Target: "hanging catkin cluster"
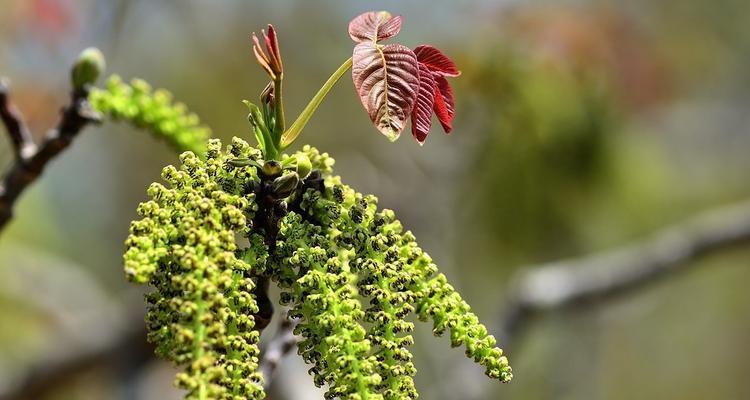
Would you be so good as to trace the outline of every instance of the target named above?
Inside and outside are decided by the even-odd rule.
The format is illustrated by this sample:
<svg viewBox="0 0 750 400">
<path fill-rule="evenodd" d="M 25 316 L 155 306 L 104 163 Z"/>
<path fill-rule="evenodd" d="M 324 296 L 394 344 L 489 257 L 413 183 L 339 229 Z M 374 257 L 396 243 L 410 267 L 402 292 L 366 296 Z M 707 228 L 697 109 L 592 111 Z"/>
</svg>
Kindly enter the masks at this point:
<svg viewBox="0 0 750 400">
<path fill-rule="evenodd" d="M 177 384 L 189 391 L 189 398 L 264 398 L 258 371 L 258 331 L 254 330 L 258 308 L 252 287 L 262 279 L 272 279 L 281 289 L 281 303 L 290 307 L 290 316 L 301 320 L 295 332 L 303 338 L 297 350 L 310 366 L 317 385 L 328 385 L 327 398 L 360 399 L 414 399 L 418 396 L 412 379 L 416 371 L 411 352 L 413 324 L 406 319 L 411 315 L 433 323 L 436 336 L 449 331 L 453 346 L 465 345 L 466 355 L 485 367 L 488 376 L 506 382 L 512 378 L 511 368 L 491 335 L 415 241 L 413 234 L 403 229 L 391 210 L 378 210 L 376 197 L 358 193 L 331 174 L 333 159 L 308 146 L 291 157 L 310 160 L 314 171 L 306 176 L 293 171 L 266 169 L 259 152 L 237 137 L 223 153 L 217 140 L 210 141 L 205 162 L 191 153 L 182 154 L 182 169 L 166 167 L 163 176 L 170 188 L 155 183 L 148 191 L 152 199 L 139 207 L 143 219 L 133 223 L 125 257 L 126 273 L 131 280 L 152 285 L 148 318 L 149 338 L 156 344 L 161 355 L 186 367 Z M 235 239 L 238 234 L 250 239 L 247 248 L 238 248 Z M 243 159 L 242 167 L 231 160 Z"/>
</svg>

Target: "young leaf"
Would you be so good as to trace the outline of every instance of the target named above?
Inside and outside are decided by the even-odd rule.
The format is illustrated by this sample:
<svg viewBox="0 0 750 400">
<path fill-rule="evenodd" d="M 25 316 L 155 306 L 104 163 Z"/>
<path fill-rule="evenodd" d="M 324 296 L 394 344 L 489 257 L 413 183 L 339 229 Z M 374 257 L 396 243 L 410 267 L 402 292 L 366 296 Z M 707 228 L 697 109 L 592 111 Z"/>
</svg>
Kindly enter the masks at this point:
<svg viewBox="0 0 750 400">
<path fill-rule="evenodd" d="M 452 122 L 455 112 L 455 102 L 452 90 L 446 78 L 442 76 L 435 75 L 434 78 L 436 83 L 435 92 L 435 113 L 443 128 L 446 133 L 450 133 L 452 129 Z"/>
<path fill-rule="evenodd" d="M 374 11 L 364 13 L 356 17 L 350 22 L 348 30 L 350 36 L 354 41 L 359 43 L 368 42 L 376 42 L 390 38 L 398 34 L 400 30 L 402 22 L 402 16 L 396 16 L 394 17 L 386 11 L 375 12 Z"/>
<path fill-rule="evenodd" d="M 455 63 L 439 50 L 433 46 L 427 45 L 420 45 L 415 48 L 414 52 L 419 62 L 423 64 L 432 72 L 443 76 L 452 77 L 456 77 L 460 75 L 460 71 L 456 67 Z"/>
<path fill-rule="evenodd" d="M 268 33 L 261 31 L 264 40 L 265 50 L 260 41 L 254 32 L 252 36 L 253 42 L 253 51 L 258 62 L 273 80 L 275 80 L 283 74 L 283 66 L 277 38 L 275 30 L 272 25 L 268 24 Z"/>
<path fill-rule="evenodd" d="M 372 43 L 361 43 L 354 47 L 352 72 L 353 80 L 357 92 L 363 105 L 377 129 L 393 141 L 397 139 L 405 127 L 406 122 L 411 113 L 414 106 L 419 88 L 419 76 L 417 59 L 413 52 L 403 45 L 393 44 L 383 46 Z"/>
<path fill-rule="evenodd" d="M 433 110 L 446 133 L 450 133 L 452 129 L 451 125 L 455 112 L 455 103 L 452 90 L 446 78 L 459 76 L 460 72 L 452 61 L 439 50 L 429 45 L 420 45 L 413 50 L 418 61 L 420 86 L 419 94 L 415 108 L 412 114 L 412 134 L 421 146 L 424 142 L 431 126 L 431 118 Z M 426 94 L 429 89 L 430 94 Z"/>
<path fill-rule="evenodd" d="M 433 107 L 435 99 L 435 82 L 431 72 L 425 65 L 419 63 L 419 89 L 417 99 L 412 114 L 412 134 L 421 146 L 424 143 L 432 124 Z"/>
</svg>

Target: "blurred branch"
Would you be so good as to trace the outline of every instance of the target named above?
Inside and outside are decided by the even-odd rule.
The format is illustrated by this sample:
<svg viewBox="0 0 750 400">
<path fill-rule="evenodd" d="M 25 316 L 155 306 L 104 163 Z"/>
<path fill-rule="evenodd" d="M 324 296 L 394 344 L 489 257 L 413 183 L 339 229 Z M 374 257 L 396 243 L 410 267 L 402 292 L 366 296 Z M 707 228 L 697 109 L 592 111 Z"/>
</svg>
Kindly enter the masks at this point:
<svg viewBox="0 0 750 400">
<path fill-rule="evenodd" d="M 4 177 L 0 189 L 0 232 L 12 217 L 14 204 L 22 192 L 41 175 L 48 162 L 49 162 L 69 146 L 75 136 L 88 124 L 100 121 L 100 115 L 91 109 L 87 101 L 88 93 L 87 89 L 74 90 L 71 94 L 71 103 L 62 110 L 62 117 L 56 128 L 50 130 L 42 144 L 38 148 L 34 145 L 30 134 L 19 113 L 8 100 L 8 87 L 7 82 L 0 84 L 0 115 L 16 150 L 16 160 Z"/>
<path fill-rule="evenodd" d="M 502 335 L 506 345 L 521 334 L 535 315 L 558 310 L 597 304 L 616 296 L 635 291 L 666 277 L 685 271 L 700 257 L 740 244 L 750 243 L 750 202 L 706 212 L 658 232 L 648 239 L 617 249 L 572 260 L 555 262 L 531 268 L 519 274 L 511 289 L 509 302 L 502 320 Z"/>
<path fill-rule="evenodd" d="M 0 119 L 5 127 L 14 147 L 14 154 L 17 159 L 24 159 L 29 157 L 37 150 L 30 132 L 20 112 L 10 100 L 9 96 L 10 86 L 9 81 L 5 78 L 0 78 Z"/>
<path fill-rule="evenodd" d="M 299 338 L 294 334 L 294 330 L 299 322 L 299 319 L 291 319 L 284 313 L 278 328 L 274 335 L 269 342 L 262 356 L 259 364 L 259 368 L 264 378 L 265 391 L 268 393 L 270 389 L 273 375 L 276 369 L 282 360 L 299 342 Z"/>
</svg>

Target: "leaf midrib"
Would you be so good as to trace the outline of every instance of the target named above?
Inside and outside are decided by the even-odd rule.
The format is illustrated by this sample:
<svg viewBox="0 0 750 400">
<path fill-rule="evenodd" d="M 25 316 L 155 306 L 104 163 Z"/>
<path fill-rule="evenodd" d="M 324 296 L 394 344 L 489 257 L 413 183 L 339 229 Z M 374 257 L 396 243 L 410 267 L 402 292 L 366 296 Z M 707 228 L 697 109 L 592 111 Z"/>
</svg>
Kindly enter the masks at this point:
<svg viewBox="0 0 750 400">
<path fill-rule="evenodd" d="M 382 50 L 382 46 L 377 44 L 378 43 L 373 43 L 381 58 L 383 64 L 384 82 L 384 99 L 385 113 L 387 125 L 389 131 L 389 135 L 393 133 L 393 128 L 391 122 L 391 117 L 389 111 L 389 103 L 388 94 L 389 90 L 388 79 L 387 62 L 385 58 L 384 52 Z"/>
</svg>

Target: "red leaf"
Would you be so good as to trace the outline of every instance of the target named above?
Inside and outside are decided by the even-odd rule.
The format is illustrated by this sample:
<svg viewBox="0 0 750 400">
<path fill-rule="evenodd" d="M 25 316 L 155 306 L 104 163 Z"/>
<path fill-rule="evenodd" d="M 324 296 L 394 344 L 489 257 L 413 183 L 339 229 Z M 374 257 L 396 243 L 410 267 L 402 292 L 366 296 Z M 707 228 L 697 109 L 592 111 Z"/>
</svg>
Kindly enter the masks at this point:
<svg viewBox="0 0 750 400">
<path fill-rule="evenodd" d="M 435 97 L 436 84 L 431 72 L 424 64 L 419 63 L 419 88 L 416 101 L 411 116 L 411 120 L 412 134 L 420 145 L 424 144 L 432 124 L 432 116 Z"/>
<path fill-rule="evenodd" d="M 358 95 L 371 120 L 378 130 L 385 135 L 392 141 L 397 139 L 404 128 L 414 106 L 419 88 L 419 72 L 416 57 L 410 49 L 402 45 L 395 44 L 379 45 L 373 42 L 365 42 L 355 46 L 353 56 L 352 77 Z"/>
<path fill-rule="evenodd" d="M 255 33 L 253 33 L 252 37 L 254 44 L 252 48 L 258 62 L 274 81 L 279 76 L 283 74 L 283 67 L 277 38 L 275 30 L 272 25 L 268 24 L 268 35 L 265 31 L 261 31 L 264 39 L 265 47 L 265 51 L 264 49 Z"/>
<path fill-rule="evenodd" d="M 434 111 L 443 128 L 446 133 L 450 133 L 452 129 L 452 122 L 455 112 L 455 102 L 452 90 L 446 78 L 440 75 L 434 74 L 433 77 L 435 80 L 435 98 Z"/>
<path fill-rule="evenodd" d="M 283 70 L 282 62 L 281 57 L 277 36 L 275 30 L 273 26 L 269 24 L 268 27 L 268 36 L 264 31 L 263 33 L 266 44 L 267 49 L 274 62 L 280 70 Z"/>
<path fill-rule="evenodd" d="M 429 45 L 420 45 L 415 48 L 414 52 L 419 62 L 425 65 L 429 70 L 442 76 L 455 77 L 459 76 L 460 72 L 457 68 L 454 62 L 438 49 Z"/>
<path fill-rule="evenodd" d="M 350 36 L 354 41 L 359 43 L 366 42 L 376 42 L 390 38 L 398 34 L 401 28 L 402 20 L 402 16 L 393 16 L 386 11 L 374 12 L 364 13 L 356 17 L 350 22 L 348 30 Z"/>
</svg>

